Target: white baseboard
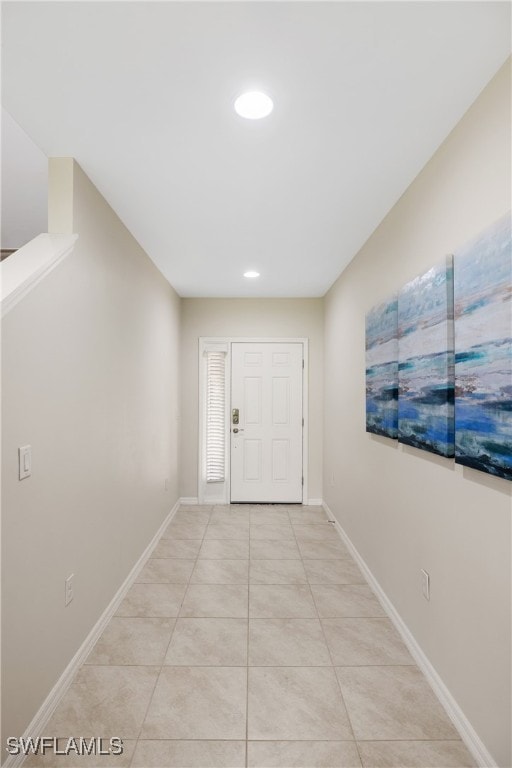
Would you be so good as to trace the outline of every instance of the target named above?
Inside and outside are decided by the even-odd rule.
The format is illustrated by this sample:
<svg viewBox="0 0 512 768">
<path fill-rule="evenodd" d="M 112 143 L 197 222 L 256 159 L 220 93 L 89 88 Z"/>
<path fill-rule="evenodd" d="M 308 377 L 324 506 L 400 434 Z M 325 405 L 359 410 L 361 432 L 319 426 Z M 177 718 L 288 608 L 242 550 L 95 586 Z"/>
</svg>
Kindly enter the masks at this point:
<svg viewBox="0 0 512 768">
<path fill-rule="evenodd" d="M 178 509 L 180 501 L 177 501 L 140 557 L 117 592 L 84 641 L 50 692 L 23 734 L 23 738 L 36 738 L 42 735 L 46 726 L 58 705 L 71 684 L 75 675 L 85 660 L 124 598 L 151 554 L 165 529 Z M 25 759 L 26 755 L 9 755 L 1 768 L 19 768 Z"/>
<path fill-rule="evenodd" d="M 188 505 L 197 505 L 200 503 L 197 497 L 182 497 L 180 500 L 180 504 L 185 506 Z M 304 503 L 309 506 L 322 506 L 323 504 L 322 499 L 309 499 Z M 204 501 L 203 503 L 206 505 L 222 505 L 226 503 L 221 501 Z"/>
<path fill-rule="evenodd" d="M 335 520 L 335 528 L 363 573 L 369 584 L 400 635 L 418 666 L 421 670 L 450 719 L 459 733 L 462 740 L 474 758 L 480 768 L 498 768 L 497 764 L 487 749 L 464 713 L 436 670 L 431 663 L 366 563 L 326 503 L 322 502 L 329 519 Z"/>
</svg>

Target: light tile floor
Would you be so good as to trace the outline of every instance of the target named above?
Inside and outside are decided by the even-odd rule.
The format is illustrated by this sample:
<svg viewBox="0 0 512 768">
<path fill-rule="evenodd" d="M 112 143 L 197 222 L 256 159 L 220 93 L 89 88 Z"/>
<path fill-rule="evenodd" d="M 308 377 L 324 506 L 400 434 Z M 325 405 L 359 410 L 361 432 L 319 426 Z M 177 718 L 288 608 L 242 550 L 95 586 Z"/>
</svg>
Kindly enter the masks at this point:
<svg viewBox="0 0 512 768">
<path fill-rule="evenodd" d="M 119 757 L 29 757 L 24 766 L 161 768 L 466 768 L 475 764 L 331 523 L 320 508 L 293 506 L 235 506 L 227 507 L 180 507 L 148 561 L 68 690 L 44 733 L 60 737 L 122 737 L 126 751 Z"/>
</svg>

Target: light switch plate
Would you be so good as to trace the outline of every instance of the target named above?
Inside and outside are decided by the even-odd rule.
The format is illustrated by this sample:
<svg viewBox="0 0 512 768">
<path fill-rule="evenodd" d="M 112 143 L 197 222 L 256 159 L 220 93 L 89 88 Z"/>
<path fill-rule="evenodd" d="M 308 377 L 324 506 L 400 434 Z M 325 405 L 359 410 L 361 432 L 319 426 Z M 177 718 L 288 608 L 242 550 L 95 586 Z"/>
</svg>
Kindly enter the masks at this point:
<svg viewBox="0 0 512 768">
<path fill-rule="evenodd" d="M 73 600 L 74 594 L 74 574 L 70 574 L 65 580 L 65 606 L 69 605 L 69 603 Z"/>
<path fill-rule="evenodd" d="M 421 568 L 422 591 L 424 597 L 428 602 L 430 599 L 430 576 L 428 572 Z"/>
<path fill-rule="evenodd" d="M 25 446 L 19 447 L 19 480 L 25 479 L 31 475 L 32 467 L 32 461 L 31 448 L 30 444 Z"/>
</svg>

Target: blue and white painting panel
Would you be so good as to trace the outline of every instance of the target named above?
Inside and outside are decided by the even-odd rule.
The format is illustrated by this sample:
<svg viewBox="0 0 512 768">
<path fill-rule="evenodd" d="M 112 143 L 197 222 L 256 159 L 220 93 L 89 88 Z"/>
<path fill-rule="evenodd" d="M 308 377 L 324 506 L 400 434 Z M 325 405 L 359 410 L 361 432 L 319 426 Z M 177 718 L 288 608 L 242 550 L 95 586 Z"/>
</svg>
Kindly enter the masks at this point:
<svg viewBox="0 0 512 768">
<path fill-rule="evenodd" d="M 453 324 L 453 257 L 449 256 L 426 273 L 406 284 L 399 294 L 398 303 L 399 373 L 398 420 L 398 437 L 400 442 L 443 456 L 454 457 L 454 347 Z"/>
<path fill-rule="evenodd" d="M 456 347 L 455 368 L 455 422 L 456 426 L 455 445 L 456 462 L 512 481 L 512 255 L 511 220 L 508 214 L 455 254 L 455 343 Z"/>
<path fill-rule="evenodd" d="M 398 308 L 396 296 L 394 298 L 373 308 L 366 316 L 366 431 L 396 439 L 398 428 Z"/>
</svg>

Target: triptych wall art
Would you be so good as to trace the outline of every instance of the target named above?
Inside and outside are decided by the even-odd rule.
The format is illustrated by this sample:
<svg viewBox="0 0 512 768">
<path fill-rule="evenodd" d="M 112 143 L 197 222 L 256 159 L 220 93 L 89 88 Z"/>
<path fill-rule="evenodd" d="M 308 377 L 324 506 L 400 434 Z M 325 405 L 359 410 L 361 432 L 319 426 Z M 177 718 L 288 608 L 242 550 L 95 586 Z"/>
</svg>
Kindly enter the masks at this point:
<svg viewBox="0 0 512 768">
<path fill-rule="evenodd" d="M 456 462 L 512 481 L 512 245 L 511 218 L 508 214 L 468 244 L 403 287 L 395 297 L 371 310 L 366 317 L 366 430 L 445 457 L 455 457 Z"/>
<path fill-rule="evenodd" d="M 451 256 L 408 284 L 399 293 L 398 312 L 398 437 L 401 442 L 444 456 L 454 456 L 454 381 L 453 300 L 453 260 Z"/>
<path fill-rule="evenodd" d="M 394 298 L 372 309 L 366 316 L 366 407 L 367 431 L 396 439 L 398 432 L 398 339 L 397 335 L 398 321 L 398 299 Z"/>
</svg>

